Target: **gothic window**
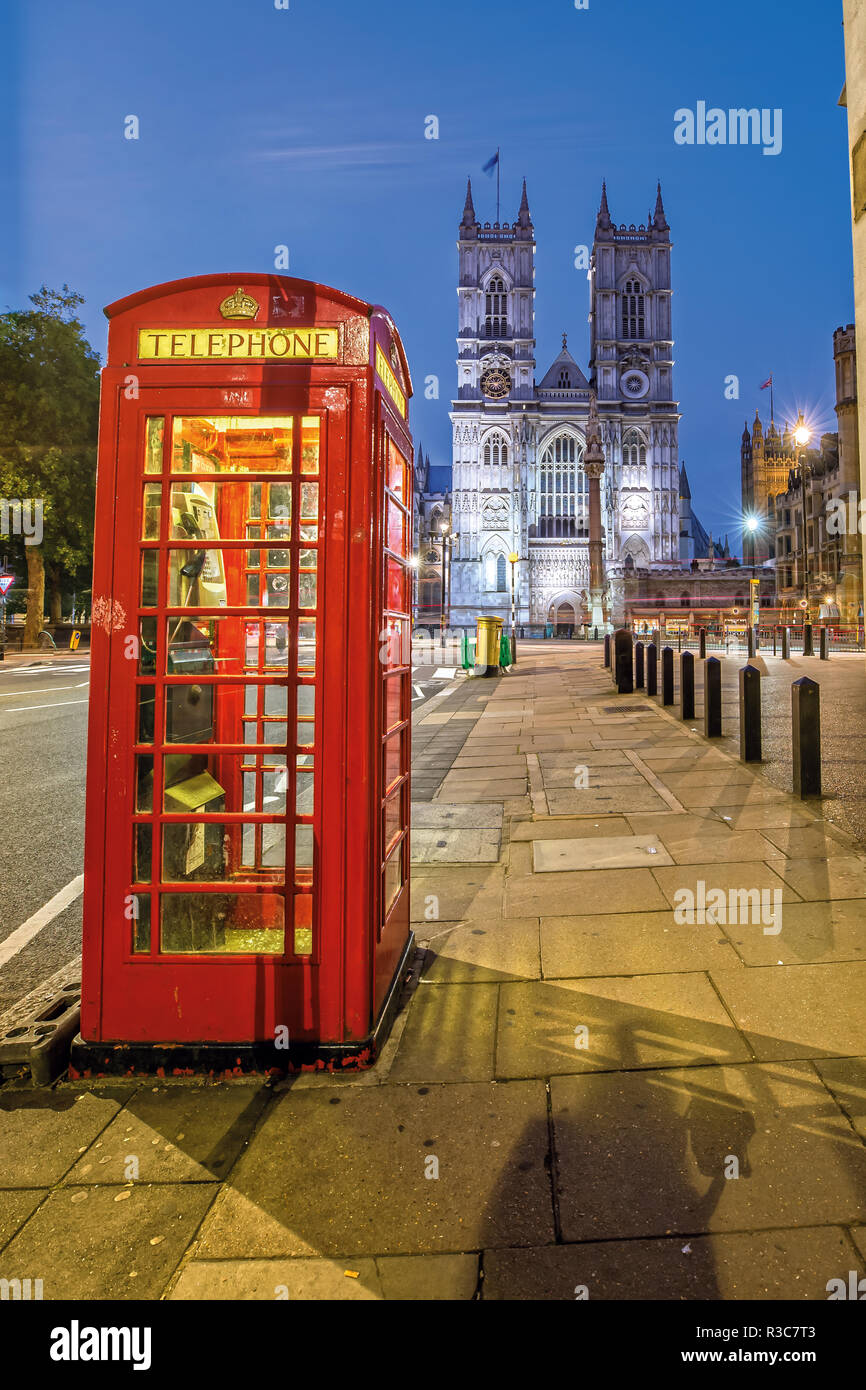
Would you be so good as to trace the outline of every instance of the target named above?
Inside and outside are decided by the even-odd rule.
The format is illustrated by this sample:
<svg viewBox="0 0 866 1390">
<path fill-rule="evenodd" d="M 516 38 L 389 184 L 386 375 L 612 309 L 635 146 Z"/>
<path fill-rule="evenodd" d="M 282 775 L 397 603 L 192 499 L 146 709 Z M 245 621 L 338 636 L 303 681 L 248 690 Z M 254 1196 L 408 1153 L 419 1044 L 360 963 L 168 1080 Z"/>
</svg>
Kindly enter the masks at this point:
<svg viewBox="0 0 866 1390">
<path fill-rule="evenodd" d="M 624 290 L 621 296 L 622 306 L 622 338 L 627 339 L 643 339 L 645 335 L 645 298 L 642 284 L 637 280 L 630 280 L 625 283 Z"/>
<path fill-rule="evenodd" d="M 498 591 L 506 591 L 506 558 L 504 554 L 500 554 L 497 559 L 496 574 L 496 586 Z"/>
<path fill-rule="evenodd" d="M 567 389 L 571 387 L 570 375 L 567 369 L 561 369 L 559 375 L 558 384 L 558 388 L 563 389 Z"/>
<path fill-rule="evenodd" d="M 647 451 L 645 442 L 636 430 L 630 430 L 623 436 L 623 485 L 627 486 L 638 485 L 645 481 L 645 471 L 647 459 Z"/>
<path fill-rule="evenodd" d="M 483 460 L 485 465 L 508 464 L 508 444 L 501 434 L 495 433 L 490 435 L 484 445 Z"/>
<path fill-rule="evenodd" d="M 507 301 L 504 282 L 500 276 L 493 276 L 488 283 L 485 298 L 485 338 L 490 339 L 502 338 L 507 336 Z"/>
<path fill-rule="evenodd" d="M 578 451 L 575 439 L 571 435 L 563 434 L 551 441 L 543 451 L 539 472 L 539 512 L 538 535 L 545 538 L 583 538 L 588 536 L 588 482 L 579 464 Z"/>
</svg>

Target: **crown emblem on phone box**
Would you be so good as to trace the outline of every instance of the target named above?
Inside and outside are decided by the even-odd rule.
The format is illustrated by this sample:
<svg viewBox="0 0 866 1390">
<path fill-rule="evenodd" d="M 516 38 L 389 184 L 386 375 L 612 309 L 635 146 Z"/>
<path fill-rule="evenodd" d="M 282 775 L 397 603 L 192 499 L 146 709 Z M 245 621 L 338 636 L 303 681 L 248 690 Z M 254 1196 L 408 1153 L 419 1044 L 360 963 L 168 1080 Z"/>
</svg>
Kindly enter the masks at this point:
<svg viewBox="0 0 866 1390">
<path fill-rule="evenodd" d="M 223 318 L 242 319 L 254 319 L 259 311 L 259 304 L 252 296 L 245 293 L 242 287 L 238 287 L 234 293 L 223 300 L 219 307 Z"/>
</svg>

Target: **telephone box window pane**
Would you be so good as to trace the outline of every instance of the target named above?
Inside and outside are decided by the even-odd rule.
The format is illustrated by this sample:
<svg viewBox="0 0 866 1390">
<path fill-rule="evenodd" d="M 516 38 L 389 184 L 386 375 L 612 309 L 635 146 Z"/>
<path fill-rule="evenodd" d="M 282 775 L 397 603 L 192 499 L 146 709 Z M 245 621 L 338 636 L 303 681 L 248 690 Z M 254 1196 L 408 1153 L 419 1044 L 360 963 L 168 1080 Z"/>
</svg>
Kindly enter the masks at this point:
<svg viewBox="0 0 866 1390">
<path fill-rule="evenodd" d="M 163 811 L 176 815 L 228 812 L 238 815 L 246 810 L 277 816 L 285 813 L 288 775 L 283 751 L 274 750 L 260 753 L 166 753 L 163 763 Z"/>
<path fill-rule="evenodd" d="M 139 894 L 134 897 L 132 906 L 134 914 L 132 920 L 133 930 L 132 934 L 133 940 L 132 949 L 134 954 L 146 954 L 150 953 L 151 937 L 151 899 L 149 894 Z"/>
<path fill-rule="evenodd" d="M 156 669 L 157 647 L 157 617 L 140 618 L 139 636 L 138 673 L 142 675 L 150 675 L 155 673 Z"/>
<path fill-rule="evenodd" d="M 175 418 L 173 423 L 172 472 L 233 473 L 291 473 L 292 437 L 292 417 L 200 417 Z"/>
<path fill-rule="evenodd" d="M 152 744 L 154 740 L 155 716 L 155 686 L 151 684 L 138 686 L 137 696 L 138 706 L 137 729 L 137 743 L 142 744 Z"/>
<path fill-rule="evenodd" d="M 143 550 L 141 560 L 141 607 L 156 607 L 158 598 L 158 560 L 159 552 L 155 550 Z"/>
<path fill-rule="evenodd" d="M 147 483 L 144 488 L 141 538 L 147 540 L 155 540 L 159 538 L 162 489 L 161 484 Z"/>
<path fill-rule="evenodd" d="M 163 417 L 148 417 L 146 423 L 145 474 L 157 474 L 162 473 L 163 463 L 164 428 L 165 422 Z"/>
<path fill-rule="evenodd" d="M 405 680 L 401 675 L 386 679 L 384 687 L 385 731 L 392 728 L 403 720 L 403 696 L 405 688 Z"/>
<path fill-rule="evenodd" d="M 311 869 L 313 864 L 313 827 L 309 825 L 295 825 L 295 865 L 296 871 L 300 869 Z"/>
<path fill-rule="evenodd" d="M 289 593 L 290 577 L 288 573 L 259 572 L 247 574 L 247 604 L 251 606 L 264 606 L 278 608 L 289 608 Z"/>
<path fill-rule="evenodd" d="M 317 570 L 317 550 L 314 548 L 302 548 L 299 554 L 299 566 L 301 570 Z"/>
<path fill-rule="evenodd" d="M 299 587 L 298 603 L 300 608 L 315 608 L 317 603 L 317 576 L 313 573 L 300 573 L 298 577 Z"/>
<path fill-rule="evenodd" d="M 287 717 L 288 692 L 285 686 L 277 686 L 269 685 L 264 687 L 264 715 Z"/>
<path fill-rule="evenodd" d="M 233 822 L 181 822 L 163 824 L 163 848 L 162 879 L 163 883 L 210 882 L 233 882 L 252 877 L 256 880 L 262 871 L 269 871 L 267 877 L 276 882 L 283 882 L 285 859 L 285 824 L 244 824 Z"/>
<path fill-rule="evenodd" d="M 388 852 L 403 829 L 403 788 L 400 788 L 395 794 L 386 801 L 383 810 L 383 846 L 386 853 Z"/>
<path fill-rule="evenodd" d="M 402 502 L 407 503 L 406 477 L 407 471 L 405 458 L 389 438 L 388 445 L 387 486 Z"/>
<path fill-rule="evenodd" d="M 402 731 L 388 737 L 384 746 L 384 786 L 387 791 L 399 778 L 403 772 L 403 759 L 402 755 L 403 743 L 403 735 Z"/>
<path fill-rule="evenodd" d="M 402 858 L 403 850 L 402 842 L 394 852 L 386 864 L 384 872 L 384 916 L 389 912 L 400 892 L 403 882 Z"/>
<path fill-rule="evenodd" d="M 316 666 L 316 626 L 315 619 L 309 619 L 305 618 L 298 621 L 298 673 L 314 673 Z"/>
<path fill-rule="evenodd" d="M 314 772 L 305 770 L 296 772 L 296 814 L 300 816 L 312 816 L 314 812 Z"/>
<path fill-rule="evenodd" d="M 388 548 L 403 556 L 405 549 L 405 513 L 390 497 L 387 501 L 387 522 L 386 543 Z"/>
<path fill-rule="evenodd" d="M 178 893 L 160 895 L 160 949 L 165 954 L 283 954 L 285 941 L 284 900 L 277 894 Z"/>
<path fill-rule="evenodd" d="M 312 913 L 312 894 L 296 894 L 294 901 L 294 955 L 311 955 L 313 950 Z"/>
<path fill-rule="evenodd" d="M 290 521 L 292 513 L 292 499 L 291 484 L 271 482 L 268 486 L 268 505 L 267 512 L 270 519 L 282 521 Z"/>
<path fill-rule="evenodd" d="M 301 519 L 310 521 L 317 520 L 319 502 L 318 498 L 319 490 L 317 483 L 303 482 L 301 486 Z"/>
<path fill-rule="evenodd" d="M 226 580 L 223 551 L 215 549 L 186 549 L 169 551 L 168 607 L 221 607 L 227 604 Z"/>
<path fill-rule="evenodd" d="M 287 482 L 264 484 L 248 482 L 241 477 L 198 477 L 194 480 L 176 477 L 171 480 L 168 539 L 194 541 L 198 539 L 215 543 L 221 540 L 243 540 L 260 541 L 264 533 L 262 523 L 262 496 L 264 488 L 267 497 L 266 510 L 269 520 L 266 533 L 273 538 L 288 539 L 291 520 L 291 484 Z"/>
<path fill-rule="evenodd" d="M 297 713 L 299 717 L 310 718 L 314 717 L 315 711 L 315 698 L 316 690 L 315 686 L 309 685 L 300 685 L 297 689 Z"/>
<path fill-rule="evenodd" d="M 315 724 L 313 720 L 307 721 L 299 721 L 297 725 L 297 745 L 302 748 L 307 747 L 313 747 L 315 740 Z"/>
<path fill-rule="evenodd" d="M 133 873 L 134 882 L 147 883 L 151 882 L 152 862 L 152 827 L 151 823 L 133 825 L 134 854 Z"/>
<path fill-rule="evenodd" d="M 386 556 L 386 576 L 385 607 L 400 612 L 407 611 L 406 595 L 407 591 L 406 572 L 403 565 L 389 556 Z"/>
<path fill-rule="evenodd" d="M 411 650 L 410 625 L 408 620 L 388 617 L 384 622 L 380 655 L 381 662 L 388 668 L 407 665 L 411 663 Z"/>
<path fill-rule="evenodd" d="M 154 760 L 153 755 L 137 755 L 135 760 L 136 764 L 136 794 L 135 807 L 137 813 L 150 813 L 153 808 L 153 780 Z"/>
<path fill-rule="evenodd" d="M 301 473 L 306 474 L 318 474 L 319 467 L 320 421 L 318 417 L 303 417 L 301 423 L 302 438 L 301 449 Z"/>
</svg>

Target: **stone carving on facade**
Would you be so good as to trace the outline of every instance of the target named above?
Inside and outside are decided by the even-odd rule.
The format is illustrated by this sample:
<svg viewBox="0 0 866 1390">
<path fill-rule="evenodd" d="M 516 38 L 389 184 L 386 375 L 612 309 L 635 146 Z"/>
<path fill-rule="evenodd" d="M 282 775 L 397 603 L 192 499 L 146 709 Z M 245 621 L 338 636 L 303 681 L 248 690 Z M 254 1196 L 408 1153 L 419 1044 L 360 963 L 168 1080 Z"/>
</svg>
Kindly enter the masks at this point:
<svg viewBox="0 0 866 1390">
<path fill-rule="evenodd" d="M 483 503 L 482 522 L 482 529 L 487 530 L 499 530 L 507 528 L 510 522 L 510 510 L 507 500 L 503 497 L 490 497 Z"/>
<path fill-rule="evenodd" d="M 622 531 L 643 531 L 649 526 L 649 509 L 646 499 L 640 496 L 632 495 L 626 497 L 622 500 L 620 514 L 620 523 Z"/>
<path fill-rule="evenodd" d="M 531 554 L 531 582 L 533 587 L 550 591 L 586 587 L 589 582 L 589 555 L 587 545 L 566 550 L 532 548 Z"/>
</svg>

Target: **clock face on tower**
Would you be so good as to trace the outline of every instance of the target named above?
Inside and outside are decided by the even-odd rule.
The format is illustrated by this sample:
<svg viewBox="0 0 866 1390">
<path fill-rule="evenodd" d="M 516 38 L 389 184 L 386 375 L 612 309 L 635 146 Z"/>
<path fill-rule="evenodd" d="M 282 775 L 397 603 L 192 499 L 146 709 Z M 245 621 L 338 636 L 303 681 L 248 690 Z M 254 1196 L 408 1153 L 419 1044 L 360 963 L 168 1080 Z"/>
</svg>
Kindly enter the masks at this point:
<svg viewBox="0 0 866 1390">
<path fill-rule="evenodd" d="M 494 368 L 484 372 L 481 377 L 480 382 L 482 393 L 489 399 L 499 400 L 508 397 L 511 387 L 510 375 L 504 369 Z"/>
</svg>

